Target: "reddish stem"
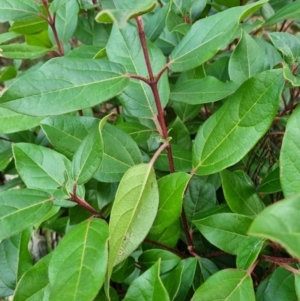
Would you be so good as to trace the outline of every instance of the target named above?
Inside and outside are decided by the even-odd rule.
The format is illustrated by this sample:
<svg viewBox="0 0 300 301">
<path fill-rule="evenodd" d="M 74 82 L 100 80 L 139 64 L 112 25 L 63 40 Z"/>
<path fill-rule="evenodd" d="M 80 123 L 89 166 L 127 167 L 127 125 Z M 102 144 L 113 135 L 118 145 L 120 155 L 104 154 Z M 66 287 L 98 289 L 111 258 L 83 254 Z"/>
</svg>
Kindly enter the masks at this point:
<svg viewBox="0 0 300 301">
<path fill-rule="evenodd" d="M 284 263 L 292 263 L 296 264 L 300 263 L 300 261 L 298 259 L 292 258 L 288 258 L 276 257 L 270 256 L 263 255 L 259 256 L 259 259 L 263 261 L 270 262 L 277 264 Z"/>
</svg>

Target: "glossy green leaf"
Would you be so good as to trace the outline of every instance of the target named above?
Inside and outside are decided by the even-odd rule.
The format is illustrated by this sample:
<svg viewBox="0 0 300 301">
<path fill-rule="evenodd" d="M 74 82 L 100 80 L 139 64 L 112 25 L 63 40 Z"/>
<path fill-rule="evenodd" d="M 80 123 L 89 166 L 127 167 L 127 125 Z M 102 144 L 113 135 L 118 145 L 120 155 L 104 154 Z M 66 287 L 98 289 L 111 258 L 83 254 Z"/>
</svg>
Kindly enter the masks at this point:
<svg viewBox="0 0 300 301">
<path fill-rule="evenodd" d="M 244 157 L 266 132 L 271 124 L 277 112 L 279 103 L 279 96 L 281 92 L 283 84 L 283 78 L 281 74 L 281 70 L 274 70 L 261 73 L 243 83 L 240 87 L 225 103 L 218 111 L 214 114 L 201 126 L 194 143 L 193 152 L 193 165 L 197 174 L 212 174 L 234 164 Z M 232 141 L 239 141 L 239 143 L 232 143 Z"/>
<path fill-rule="evenodd" d="M 180 257 L 166 250 L 158 249 L 151 249 L 153 250 L 148 250 L 144 252 L 139 256 L 138 261 L 141 266 L 143 270 L 145 270 L 149 268 L 155 264 L 159 259 L 161 259 L 160 272 L 162 274 L 167 272 L 173 269 L 180 261 Z"/>
<path fill-rule="evenodd" d="M 21 1 L 17 0 L 1 0 L 0 7 L 0 22 L 2 23 L 8 21 L 17 21 L 27 19 L 42 13 L 42 12 L 39 6 L 36 2 L 29 0 L 23 0 Z"/>
<path fill-rule="evenodd" d="M 258 257 L 264 245 L 264 240 L 262 239 L 257 238 L 253 237 L 249 237 L 248 239 L 243 242 L 240 246 L 237 254 L 236 265 L 238 269 L 248 270 L 246 269 L 248 269 L 254 264 Z"/>
<path fill-rule="evenodd" d="M 289 253 L 298 258 L 300 258 L 300 226 L 298 222 L 299 218 L 300 206 L 300 201 L 299 195 L 279 202 L 267 208 L 258 215 L 254 220 L 249 230 L 250 235 L 269 239 L 277 242 L 283 246 Z"/>
<path fill-rule="evenodd" d="M 223 191 L 226 201 L 232 211 L 232 212 L 249 216 L 254 216 L 261 212 L 265 208 L 264 204 L 258 195 L 254 186 L 251 180 L 245 172 L 241 171 L 232 172 L 228 170 L 223 170 L 221 173 Z"/>
<path fill-rule="evenodd" d="M 247 239 L 247 232 L 251 223 L 253 220 L 249 217 L 242 215 L 231 213 L 218 213 L 220 214 L 215 214 L 203 219 L 199 220 L 193 222 L 201 233 L 208 241 L 222 250 L 228 253 L 236 255 L 238 251 L 239 246 Z"/>
<path fill-rule="evenodd" d="M 238 28 L 239 22 L 259 8 L 268 1 L 262 0 L 252 4 L 225 10 L 225 11 L 200 20 L 193 24 L 190 30 L 175 48 L 170 55 L 170 69 L 173 71 L 182 71 L 191 69 L 200 65 L 212 58 L 219 50 L 221 48 L 227 45 L 233 38 L 235 33 Z"/>
<path fill-rule="evenodd" d="M 172 104 L 174 110 L 177 116 L 184 122 L 194 119 L 199 113 L 202 105 L 191 105 L 184 103 L 174 101 Z"/>
<path fill-rule="evenodd" d="M 2 82 L 15 78 L 17 76 L 17 72 L 16 68 L 12 66 L 7 66 L 9 67 L 1 68 L 0 73 L 0 82 Z"/>
<path fill-rule="evenodd" d="M 14 294 L 14 301 L 37 301 L 44 300 L 43 298 L 48 296 L 49 286 L 48 272 L 48 268 L 52 253 L 39 260 L 30 270 L 25 273 L 18 283 L 16 290 Z"/>
<path fill-rule="evenodd" d="M 272 194 L 270 193 L 275 193 L 281 191 L 282 191 L 280 179 L 280 170 L 279 166 L 276 166 L 273 170 L 264 177 L 259 187 L 258 192 L 263 193 Z"/>
<path fill-rule="evenodd" d="M 0 52 L 1 56 L 5 58 L 14 59 L 31 59 L 40 57 L 44 55 L 51 50 L 49 49 L 44 47 L 27 45 L 28 44 L 10 44 L 8 45 L 1 45 Z"/>
<path fill-rule="evenodd" d="M 286 131 L 283 139 L 281 152 L 280 155 L 280 179 L 283 191 L 285 197 L 299 193 L 300 193 L 300 184 L 298 180 L 300 173 L 300 157 L 299 159 L 300 149 L 299 133 L 300 125 L 300 106 L 294 110 L 294 111 L 290 117 L 289 116 L 288 122 L 286 127 Z"/>
<path fill-rule="evenodd" d="M 154 9 L 156 5 L 156 0 L 147 0 L 141 1 L 137 0 L 133 0 L 129 2 L 125 2 L 121 0 L 114 0 L 111 5 L 110 9 L 103 9 L 96 17 L 96 21 L 103 23 L 110 23 L 114 22 L 120 27 L 124 27 L 129 20 L 143 14 L 148 12 Z"/>
<path fill-rule="evenodd" d="M 102 130 L 102 135 L 104 147 L 104 152 L 101 164 L 99 169 L 94 176 L 98 180 L 104 182 L 115 182 L 120 181 L 125 172 L 132 166 L 137 164 L 142 163 L 142 158 L 141 153 L 137 145 L 129 135 L 118 129 L 114 126 L 106 123 Z"/>
<path fill-rule="evenodd" d="M 98 219 L 90 219 L 83 222 L 67 233 L 54 251 L 49 266 L 49 274 L 50 292 L 49 301 L 64 300 L 77 301 L 91 300 L 95 297 L 103 284 L 107 268 L 108 254 L 108 247 L 107 243 L 109 234 L 107 225 L 105 221 Z"/>
<path fill-rule="evenodd" d="M 297 0 L 296 2 L 287 4 L 280 9 L 271 17 L 267 20 L 266 21 L 264 24 L 265 27 L 270 26 L 283 21 L 286 19 L 295 19 L 299 17 L 300 8 L 300 4 Z"/>
<path fill-rule="evenodd" d="M 40 68 L 25 75 L 16 80 L 3 95 L 0 100 L 0 106 L 22 113 L 36 116 L 57 115 L 89 107 L 105 101 L 120 93 L 125 88 L 128 83 L 129 79 L 125 77 L 125 69 L 118 64 L 100 60 L 63 58 L 57 58 L 49 61 Z M 33 81 L 36 84 L 32 85 Z"/>
<path fill-rule="evenodd" d="M 169 295 L 170 300 L 174 300 L 175 296 L 176 296 L 180 286 L 183 269 L 183 266 L 178 266 L 180 267 L 175 268 L 165 276 L 162 280 L 164 286 Z"/>
<path fill-rule="evenodd" d="M 47 30 L 48 25 L 46 21 L 47 20 L 45 20 L 41 18 L 33 18 L 35 19 L 31 19 L 23 21 L 17 21 L 13 23 L 9 29 L 10 31 L 15 32 L 26 35 L 27 34 L 33 34 L 39 32 L 43 30 Z"/>
<path fill-rule="evenodd" d="M 187 173 L 177 172 L 158 179 L 159 201 L 158 211 L 150 231 L 152 233 L 159 233 L 161 232 L 176 221 L 180 215 L 182 210 L 182 201 L 184 194 L 186 188 L 190 177 Z"/>
<path fill-rule="evenodd" d="M 39 189 L 51 192 L 62 186 L 66 180 L 66 174 L 70 174 L 71 165 L 67 158 L 51 149 L 33 144 L 27 143 L 18 143 L 13 145 L 13 151 L 17 169 L 21 177 L 28 188 L 32 188 Z"/>
<path fill-rule="evenodd" d="M 110 243 L 108 273 L 109 273 L 113 266 L 119 263 L 125 259 L 136 249 L 146 236 L 150 229 L 157 212 L 159 199 L 157 183 L 153 169 L 150 164 L 139 164 L 128 169 L 128 170 L 124 175 L 119 185 L 111 213 L 109 226 L 110 238 L 109 245 Z"/>
<path fill-rule="evenodd" d="M 218 267 L 210 260 L 206 258 L 204 258 L 198 257 L 198 260 L 202 276 L 203 280 L 204 281 L 205 281 L 214 274 L 219 271 Z"/>
<path fill-rule="evenodd" d="M 127 69 L 128 73 L 142 75 L 140 76 L 148 77 L 148 71 L 145 62 L 144 56 L 142 51 L 138 51 L 141 49 L 141 43 L 138 34 L 138 30 L 135 26 L 128 24 L 124 29 L 120 29 L 116 26 L 113 27 L 111 34 L 106 47 L 107 54 L 110 61 L 121 64 Z M 145 82 L 135 79 L 131 79 L 129 84 L 118 97 L 123 105 L 125 110 L 131 115 L 143 118 L 153 118 L 157 113 L 155 102 L 151 88 Z M 154 75 L 158 73 L 166 63 L 166 60 L 161 51 L 148 40 L 147 44 L 152 68 Z M 167 104 L 169 96 L 169 85 L 166 72 L 161 78 L 158 84 L 158 86 L 161 102 L 163 107 Z"/>
<path fill-rule="evenodd" d="M 201 79 L 195 79 L 189 80 L 181 84 L 176 85 L 172 90 L 170 96 L 171 100 L 185 103 L 194 105 L 199 104 L 209 103 L 220 100 L 225 98 L 229 95 L 235 92 L 238 87 L 237 83 L 231 82 L 224 83 L 215 78 L 211 76 L 208 76 Z"/>
<path fill-rule="evenodd" d="M 124 123 L 117 124 L 116 127 L 120 129 L 132 137 L 135 142 L 140 143 L 147 141 L 150 137 L 154 130 L 142 124 L 135 122 L 122 122 Z"/>
<path fill-rule="evenodd" d="M 136 267 L 135 266 L 136 263 L 134 258 L 133 257 L 129 257 L 124 261 L 122 262 L 114 268 L 111 278 L 114 282 L 120 283 L 124 282 L 126 278 L 130 276 L 134 271 Z"/>
<path fill-rule="evenodd" d="M 229 63 L 229 71 L 230 79 L 239 84 L 242 84 L 243 82 L 259 73 L 269 69 L 269 65 L 267 56 L 263 53 L 261 48 L 249 34 L 242 30 L 242 36 L 240 42 L 234 50 L 230 58 Z M 261 55 L 256 55 L 259 53 Z"/>
<path fill-rule="evenodd" d="M 253 285 L 251 277 L 246 271 L 236 270 L 231 270 L 223 270 L 218 272 L 212 276 L 201 285 L 196 291 L 191 301 L 215 301 L 219 300 L 234 301 L 240 300 L 255 301 L 255 297 Z"/>
<path fill-rule="evenodd" d="M 3 192 L 0 195 L 0 240 L 10 237 L 17 233 L 38 222 L 50 211 L 53 205 L 53 201 L 50 195 L 44 192 L 36 190 L 30 189 L 17 189 Z"/>
<path fill-rule="evenodd" d="M 129 288 L 123 301 L 134 301 L 138 300 L 143 301 L 151 301 L 155 300 L 166 301 L 170 301 L 168 294 L 159 276 L 160 272 L 160 259 L 154 265 L 134 281 Z"/>
<path fill-rule="evenodd" d="M 222 204 L 220 205 L 216 205 L 213 207 L 209 209 L 204 210 L 199 212 L 194 215 L 193 219 L 196 220 L 202 219 L 215 214 L 224 213 L 232 213 L 232 212 L 227 204 Z"/>
<path fill-rule="evenodd" d="M 293 74 L 292 70 L 289 68 L 291 68 L 288 64 L 284 64 L 283 69 L 283 75 L 286 80 L 290 82 L 293 87 L 299 87 L 300 85 L 300 77 Z"/>
</svg>

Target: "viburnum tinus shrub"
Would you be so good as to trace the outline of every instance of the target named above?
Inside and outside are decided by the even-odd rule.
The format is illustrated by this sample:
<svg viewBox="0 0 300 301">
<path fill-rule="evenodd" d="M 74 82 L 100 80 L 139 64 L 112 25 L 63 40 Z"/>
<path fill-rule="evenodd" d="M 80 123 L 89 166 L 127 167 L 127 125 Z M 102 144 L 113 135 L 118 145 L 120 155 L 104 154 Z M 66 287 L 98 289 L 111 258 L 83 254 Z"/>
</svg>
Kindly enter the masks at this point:
<svg viewBox="0 0 300 301">
<path fill-rule="evenodd" d="M 298 107 L 300 79 L 298 72 L 300 50 L 299 29 L 300 1 L 278 0 L 243 1 L 231 0 L 163 0 L 159 1 L 83 0 L 0 0 L 0 41 L 2 95 L 0 99 L 0 298 L 12 297 L 14 301 L 57 301 L 124 300 L 165 301 L 174 300 L 283 301 L 300 299 L 300 111 Z"/>
</svg>

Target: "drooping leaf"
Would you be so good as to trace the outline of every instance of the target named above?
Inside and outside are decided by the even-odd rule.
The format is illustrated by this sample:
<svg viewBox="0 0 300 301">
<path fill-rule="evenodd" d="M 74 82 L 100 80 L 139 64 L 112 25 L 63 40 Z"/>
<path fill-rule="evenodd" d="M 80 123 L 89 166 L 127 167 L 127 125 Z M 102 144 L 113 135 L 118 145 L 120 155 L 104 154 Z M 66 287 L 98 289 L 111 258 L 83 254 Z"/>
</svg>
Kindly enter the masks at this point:
<svg viewBox="0 0 300 301">
<path fill-rule="evenodd" d="M 300 200 L 299 196 L 295 196 L 279 202 L 267 208 L 258 215 L 254 220 L 249 230 L 249 234 L 253 236 L 265 238 L 275 241 L 282 245 L 289 253 L 298 258 L 300 258 L 300 226 L 298 222 L 299 218 L 300 206 Z"/>
<path fill-rule="evenodd" d="M 125 69 L 118 64 L 101 60 L 62 58 L 57 58 L 49 61 L 40 68 L 25 75 L 16 80 L 4 93 L 0 100 L 0 106 L 7 108 L 20 113 L 37 116 L 57 115 L 82 109 L 98 104 L 107 100 L 120 93 L 127 85 L 129 80 L 125 75 Z"/>
<path fill-rule="evenodd" d="M 18 189 L 14 190 L 5 191 L 0 194 L 0 240 L 10 237 L 17 233 L 38 222 L 50 211 L 53 205 L 52 199 L 50 195 L 44 192 L 38 190 L 28 189 Z"/>
<path fill-rule="evenodd" d="M 251 277 L 247 273 L 246 271 L 236 270 L 223 270 L 216 273 L 204 282 L 196 291 L 191 301 L 207 301 L 218 300 L 235 301 L 240 300 L 255 301 L 255 297 L 253 285 Z"/>
<path fill-rule="evenodd" d="M 48 52 L 52 50 L 44 47 L 28 45 L 24 43 L 25 44 L 17 44 L 1 45 L 0 52 L 1 56 L 5 58 L 14 59 L 31 59 L 40 57 L 44 55 Z"/>
<path fill-rule="evenodd" d="M 215 214 L 201 220 L 197 220 L 193 222 L 201 233 L 209 242 L 228 253 L 233 254 L 237 254 L 239 246 L 247 239 L 247 232 L 253 220 L 249 217 L 242 215 L 231 213 L 218 213 L 220 214 Z"/>
<path fill-rule="evenodd" d="M 199 66 L 214 56 L 219 50 L 221 48 L 227 45 L 233 38 L 235 33 L 238 28 L 239 22 L 256 10 L 268 1 L 262 0 L 252 4 L 233 8 L 226 10 L 225 11 L 200 20 L 193 24 L 193 25 L 189 31 L 172 52 L 170 56 L 170 69 L 175 72 L 188 70 L 193 68 Z"/>
<path fill-rule="evenodd" d="M 84 301 L 92 300 L 97 294 L 104 282 L 107 267 L 108 255 L 108 248 L 107 244 L 108 238 L 108 226 L 103 220 L 97 219 L 90 219 L 83 222 L 67 233 L 58 246 L 54 251 L 49 264 L 49 274 L 50 292 L 49 301 L 62 300 L 69 301 Z"/>
<path fill-rule="evenodd" d="M 218 111 L 214 114 L 201 126 L 194 143 L 193 152 L 193 165 L 197 174 L 203 175 L 214 173 L 234 164 L 244 157 L 266 132 L 271 124 L 277 112 L 279 104 L 279 96 L 281 92 L 283 84 L 283 78 L 281 74 L 281 70 L 273 70 L 261 73 L 243 83 L 240 87 L 225 103 Z M 232 143 L 232 141 L 238 141 L 238 143 Z"/>
</svg>

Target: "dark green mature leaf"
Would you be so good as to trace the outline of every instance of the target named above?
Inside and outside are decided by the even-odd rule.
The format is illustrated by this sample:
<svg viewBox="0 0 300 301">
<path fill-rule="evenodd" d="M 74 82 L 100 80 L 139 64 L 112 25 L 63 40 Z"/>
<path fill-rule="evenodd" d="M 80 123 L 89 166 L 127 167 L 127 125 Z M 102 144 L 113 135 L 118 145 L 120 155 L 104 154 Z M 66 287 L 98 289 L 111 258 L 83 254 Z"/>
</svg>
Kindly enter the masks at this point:
<svg viewBox="0 0 300 301">
<path fill-rule="evenodd" d="M 210 260 L 206 258 L 204 258 L 198 257 L 199 266 L 200 268 L 203 280 L 204 281 L 205 281 L 214 274 L 219 271 L 218 267 Z"/>
<path fill-rule="evenodd" d="M 136 249 L 146 236 L 150 229 L 156 215 L 159 201 L 158 189 L 157 184 L 152 166 L 149 164 L 140 164 L 130 168 L 124 175 L 119 185 L 111 213 L 109 226 L 110 236 L 110 242 L 108 272 L 108 276 L 114 265 L 119 263 L 125 259 Z"/>
<path fill-rule="evenodd" d="M 155 300 L 166 301 L 170 301 L 168 294 L 159 276 L 160 272 L 160 259 L 154 265 L 139 277 L 133 281 L 126 294 L 124 301 L 137 301 L 135 300 L 144 301 L 151 301 Z"/>
<path fill-rule="evenodd" d="M 53 201 L 51 196 L 45 192 L 37 190 L 29 189 L 19 189 L 15 190 L 11 190 L 0 193 L 0 240 L 10 237 L 17 233 L 38 222 L 50 211 L 53 205 Z"/>
<path fill-rule="evenodd" d="M 232 172 L 228 170 L 223 170 L 221 173 L 223 191 L 225 196 L 226 201 L 230 208 L 234 213 L 237 213 L 250 216 L 254 216 L 261 212 L 265 208 L 264 204 L 258 195 L 254 186 L 251 180 L 246 173 L 242 171 Z"/>
<path fill-rule="evenodd" d="M 14 301 L 37 301 L 44 300 L 43 298 L 48 296 L 49 292 L 48 268 L 52 253 L 44 257 L 40 260 L 30 269 L 25 273 L 18 283 L 16 290 L 14 294 Z"/>
<path fill-rule="evenodd" d="M 23 1 L 15 0 L 1 0 L 0 5 L 0 23 L 2 23 L 8 21 L 17 21 L 27 19 L 42 13 L 42 11 L 37 3 L 33 1 L 29 0 L 21 0 Z"/>
<path fill-rule="evenodd" d="M 168 227 L 176 221 L 180 215 L 182 210 L 182 201 L 184 194 L 186 188 L 190 177 L 187 173 L 177 172 L 158 179 L 159 201 L 158 211 L 150 231 L 152 233 L 159 233 Z"/>
<path fill-rule="evenodd" d="M 138 29 L 134 26 L 129 24 L 122 30 L 115 26 L 113 28 L 109 40 L 106 47 L 107 55 L 110 61 L 121 64 L 126 68 L 129 73 L 133 74 L 137 74 L 141 76 L 148 77 L 148 71 L 145 62 L 144 56 L 142 51 L 140 51 L 141 45 L 138 34 Z M 154 97 L 151 88 L 145 83 L 136 79 L 131 79 L 129 84 L 119 96 L 119 98 L 127 112 L 131 115 L 143 118 L 153 118 L 157 113 Z M 154 74 L 158 73 L 166 63 L 166 59 L 160 50 L 148 40 L 147 45 L 149 53 L 151 64 Z M 169 85 L 166 72 L 161 78 L 158 85 L 161 103 L 163 107 L 167 104 L 169 96 Z"/>
<path fill-rule="evenodd" d="M 83 222 L 67 233 L 54 251 L 49 264 L 49 274 L 50 292 L 49 301 L 63 300 L 68 301 L 88 301 L 93 299 L 97 294 L 104 282 L 107 267 L 108 255 L 108 247 L 107 243 L 109 234 L 107 225 L 105 221 L 98 219 L 90 219 Z"/>
<path fill-rule="evenodd" d="M 276 166 L 273 170 L 264 177 L 259 187 L 258 192 L 267 194 L 274 193 L 281 191 L 282 191 L 282 189 L 280 179 L 280 170 L 279 166 Z"/>
<path fill-rule="evenodd" d="M 13 66 L 9 66 L 7 67 L 1 68 L 0 73 L 0 82 L 2 82 L 7 81 L 16 77 L 17 75 L 17 69 Z"/>
<path fill-rule="evenodd" d="M 236 270 L 223 270 L 218 272 L 212 276 L 201 285 L 196 291 L 191 301 L 215 301 L 219 300 L 234 301 L 240 300 L 255 301 L 255 297 L 253 285 L 251 277 L 247 273 L 246 271 Z"/>
<path fill-rule="evenodd" d="M 254 220 L 249 230 L 249 235 L 265 238 L 275 241 L 282 245 L 289 253 L 298 258 L 300 258 L 300 227 L 299 223 L 300 201 L 300 196 L 294 196 L 294 197 L 281 201 L 267 208 L 258 215 Z"/>
<path fill-rule="evenodd" d="M 136 267 L 135 265 L 136 265 L 135 259 L 132 257 L 128 257 L 127 259 L 115 267 L 112 274 L 111 279 L 115 282 L 120 283 L 124 282 L 126 278 L 130 276 L 134 271 Z"/>
<path fill-rule="evenodd" d="M 3 95 L 0 100 L 0 106 L 13 110 L 17 112 L 36 116 L 57 115 L 89 107 L 105 101 L 120 93 L 127 85 L 129 80 L 125 75 L 126 71 L 121 65 L 114 63 L 100 60 L 84 59 L 62 58 L 57 58 L 49 61 L 40 68 L 25 75 L 16 80 Z"/>
<path fill-rule="evenodd" d="M 171 100 L 185 103 L 194 105 L 199 104 L 209 103 L 220 100 L 235 92 L 238 87 L 237 83 L 231 82 L 224 83 L 215 78 L 211 76 L 208 76 L 201 79 L 193 79 L 177 85 L 172 90 L 170 96 Z"/>
<path fill-rule="evenodd" d="M 21 177 L 28 188 L 34 188 L 52 192 L 65 184 L 66 178 L 66 174 L 70 174 L 71 164 L 67 158 L 51 149 L 33 144 L 27 143 L 18 143 L 13 145 L 13 151 L 17 169 Z"/>
<path fill-rule="evenodd" d="M 234 164 L 243 158 L 247 153 L 259 140 L 266 132 L 271 124 L 277 112 L 279 104 L 279 96 L 281 92 L 283 84 L 283 78 L 281 74 L 281 70 L 274 70 L 261 73 L 243 83 L 239 89 L 227 100 L 223 106 L 202 125 L 196 137 L 193 149 L 193 164 L 197 174 L 203 175 L 214 173 Z"/>
<path fill-rule="evenodd" d="M 143 0 L 145 1 L 134 0 L 127 2 L 120 0 L 114 0 L 110 5 L 108 10 L 104 5 L 104 9 L 100 11 L 96 17 L 96 21 L 103 23 L 110 23 L 115 22 L 120 28 L 125 26 L 127 21 L 132 18 L 134 18 L 138 16 L 148 12 L 154 9 L 156 5 L 156 0 Z"/>
<path fill-rule="evenodd" d="M 186 126 L 179 117 L 175 117 L 177 118 L 168 126 L 169 131 L 169 135 L 172 139 L 172 143 L 177 145 L 183 148 L 183 149 L 190 150 L 192 146 L 192 141 L 188 130 Z"/>
<path fill-rule="evenodd" d="M 52 50 L 44 47 L 28 45 L 24 43 L 25 44 L 17 44 L 1 45 L 0 51 L 0 55 L 5 58 L 14 59 L 31 59 L 40 57 L 44 55 L 48 52 Z"/>
<path fill-rule="evenodd" d="M 270 66 L 269 65 L 268 58 L 262 50 L 261 48 L 250 35 L 246 32 L 242 30 L 242 35 L 241 39 L 239 43 L 233 52 L 230 58 L 229 63 L 229 71 L 230 79 L 237 83 L 241 84 L 248 79 L 263 71 L 268 70 Z"/>
<path fill-rule="evenodd" d="M 262 0 L 252 4 L 225 10 L 225 11 L 200 20 L 195 23 L 190 30 L 175 48 L 170 55 L 170 69 L 173 71 L 184 71 L 199 66 L 214 56 L 219 50 L 221 48 L 227 45 L 233 38 L 235 33 L 238 28 L 239 22 L 259 8 L 268 1 Z"/>
<path fill-rule="evenodd" d="M 199 230 L 204 237 L 211 243 L 221 249 L 231 254 L 237 254 L 239 246 L 247 239 L 247 232 L 253 220 L 249 217 L 242 215 L 231 213 L 218 213 L 220 214 L 215 214 L 203 219 L 199 220 L 193 222 Z"/>
<path fill-rule="evenodd" d="M 169 295 L 171 301 L 175 298 L 178 292 L 182 278 L 182 274 L 184 267 L 182 266 L 178 266 L 180 267 L 175 268 L 166 275 L 165 276 L 162 280 L 163 284 L 167 291 Z"/>
</svg>

